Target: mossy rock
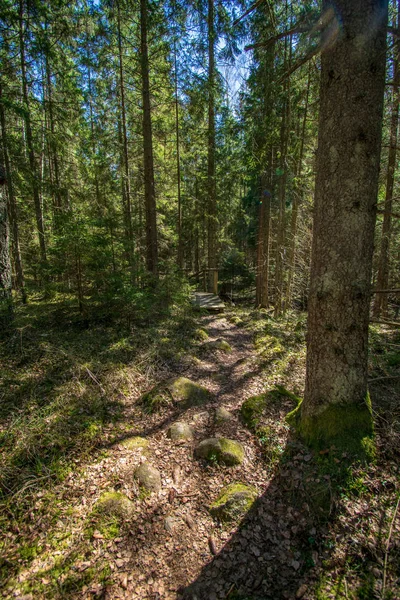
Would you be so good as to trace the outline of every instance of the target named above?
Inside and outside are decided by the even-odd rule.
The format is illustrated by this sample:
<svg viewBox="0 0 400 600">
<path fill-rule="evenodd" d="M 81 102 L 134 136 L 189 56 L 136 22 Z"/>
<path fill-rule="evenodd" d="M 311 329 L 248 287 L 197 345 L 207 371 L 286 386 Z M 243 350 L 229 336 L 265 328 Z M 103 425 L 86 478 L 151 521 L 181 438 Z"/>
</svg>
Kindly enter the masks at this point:
<svg viewBox="0 0 400 600">
<path fill-rule="evenodd" d="M 148 447 L 149 443 L 148 439 L 141 437 L 137 436 L 133 436 L 127 438 L 121 442 L 121 445 L 125 448 L 129 450 L 146 450 Z"/>
<path fill-rule="evenodd" d="M 168 381 L 166 385 L 174 401 L 184 408 L 188 408 L 194 406 L 200 406 L 210 401 L 214 396 L 206 388 L 195 382 L 185 377 L 178 377 Z"/>
<path fill-rule="evenodd" d="M 304 414 L 302 410 L 302 400 L 295 409 L 286 416 L 287 421 L 307 444 L 318 451 L 332 448 L 339 456 L 344 452 L 349 456 L 364 462 L 371 460 L 375 457 L 375 444 L 371 403 L 368 393 L 365 402 L 361 404 L 351 403 L 343 403 L 329 404 L 323 407 L 315 414 Z"/>
<path fill-rule="evenodd" d="M 214 418 L 215 422 L 217 425 L 222 424 L 231 420 L 232 418 L 232 414 L 224 407 L 217 407 Z"/>
<path fill-rule="evenodd" d="M 266 407 L 270 404 L 280 402 L 284 398 L 289 398 L 295 402 L 297 406 L 300 400 L 295 394 L 285 389 L 283 386 L 276 386 L 275 388 L 263 394 L 262 394 L 248 398 L 241 406 L 241 416 L 243 421 L 250 430 L 256 430 L 260 422 Z"/>
<path fill-rule="evenodd" d="M 144 408 L 145 412 L 152 413 L 161 410 L 161 408 L 166 407 L 172 404 L 172 399 L 171 395 L 168 390 L 161 385 L 157 385 L 148 392 L 142 395 L 139 402 Z"/>
<path fill-rule="evenodd" d="M 248 512 L 256 500 L 258 496 L 257 490 L 254 488 L 241 483 L 233 483 L 222 489 L 217 499 L 210 505 L 209 509 L 212 516 L 223 522 L 235 521 Z"/>
<path fill-rule="evenodd" d="M 181 440 L 189 440 L 193 438 L 193 432 L 191 428 L 187 423 L 181 422 L 176 422 L 172 424 L 168 430 L 167 435 L 170 439 L 174 441 Z"/>
<path fill-rule="evenodd" d="M 133 503 L 127 496 L 119 492 L 112 491 L 106 492 L 101 495 L 95 506 L 95 510 L 98 514 L 102 514 L 110 516 L 115 516 L 123 519 L 128 518 L 132 515 L 133 509 Z"/>
<path fill-rule="evenodd" d="M 266 406 L 267 400 L 267 394 L 262 394 L 260 395 L 254 396 L 247 399 L 242 405 L 240 411 L 242 419 L 249 429 L 254 430 L 257 426 L 261 418 Z"/>
<path fill-rule="evenodd" d="M 194 334 L 194 338 L 199 341 L 204 341 L 208 340 L 209 336 L 207 332 L 203 329 L 199 328 L 195 330 Z"/>
<path fill-rule="evenodd" d="M 211 438 L 202 441 L 197 447 L 195 451 L 195 457 L 202 458 L 210 462 L 215 462 L 218 464 L 223 464 L 229 466 L 239 465 L 243 462 L 245 453 L 243 447 L 239 442 L 225 438 Z"/>
<path fill-rule="evenodd" d="M 244 321 L 237 315 L 233 315 L 229 317 L 229 321 L 234 324 L 240 327 L 244 326 Z"/>
<path fill-rule="evenodd" d="M 212 341 L 208 342 L 205 346 L 210 349 L 214 350 L 218 350 L 223 352 L 228 353 L 232 352 L 232 348 L 228 342 L 219 338 L 219 339 Z"/>
<path fill-rule="evenodd" d="M 140 401 L 146 411 L 150 413 L 158 411 L 163 407 L 171 406 L 174 402 L 180 404 L 183 408 L 187 408 L 204 404 L 212 399 L 212 394 L 205 388 L 199 384 L 184 377 L 176 377 L 157 385 L 148 392 L 142 396 Z"/>
<path fill-rule="evenodd" d="M 161 477 L 159 471 L 146 462 L 144 462 L 136 469 L 134 475 L 138 482 L 141 487 L 150 492 L 158 492 L 161 488 Z"/>
</svg>

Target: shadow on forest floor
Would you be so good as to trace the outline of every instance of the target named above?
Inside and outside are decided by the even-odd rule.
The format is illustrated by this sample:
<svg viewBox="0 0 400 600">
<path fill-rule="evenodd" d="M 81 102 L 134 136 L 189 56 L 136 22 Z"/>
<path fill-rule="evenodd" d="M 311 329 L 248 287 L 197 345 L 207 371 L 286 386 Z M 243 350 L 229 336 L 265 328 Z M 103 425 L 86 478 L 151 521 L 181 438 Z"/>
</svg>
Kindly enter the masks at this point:
<svg viewBox="0 0 400 600">
<path fill-rule="evenodd" d="M 370 368 L 372 400 L 377 424 L 379 456 L 376 466 L 347 469 L 344 458 L 331 449 L 326 455 L 316 456 L 289 435 L 283 439 L 278 430 L 292 405 L 268 406 L 262 435 L 247 431 L 246 437 L 255 461 L 253 470 L 269 471 L 268 485 L 260 479 L 261 497 L 238 525 L 213 524 L 205 509 L 215 493 L 209 482 L 229 477 L 226 469 L 193 461 L 192 471 L 199 472 L 199 495 L 184 504 L 216 535 L 212 561 L 203 531 L 191 530 L 183 523 L 175 536 L 165 531 L 164 522 L 172 509 L 181 510 L 179 498 L 163 504 L 138 497 L 138 511 L 129 522 L 112 520 L 100 524 L 90 510 L 73 531 L 72 521 L 79 522 L 79 513 L 73 515 L 81 499 L 91 495 L 89 480 L 81 490 L 76 482 L 87 467 L 97 483 L 96 463 L 132 434 L 155 439 L 159 445 L 171 420 L 189 417 L 184 410 L 174 407 L 140 421 L 129 411 L 140 395 L 158 381 L 192 368 L 191 357 L 200 357 L 195 367 L 198 377 L 210 377 L 210 368 L 199 338 L 199 319 L 189 306 L 154 310 L 154 320 L 85 322 L 67 303 L 34 303 L 20 310 L 14 331 L 0 339 L 2 384 L 0 412 L 1 483 L 0 524 L 3 534 L 0 550 L 7 548 L 7 556 L 0 563 L 3 582 L 26 573 L 25 588 L 43 598 L 78 598 L 85 588 L 96 597 L 142 599 L 168 598 L 249 600 L 298 598 L 323 600 L 333 598 L 374 600 L 380 598 L 385 577 L 385 600 L 397 600 L 400 544 L 391 542 L 387 551 L 388 533 L 396 499 L 398 481 L 399 437 L 398 381 L 386 379 L 398 370 L 398 335 L 372 327 Z M 293 385 L 297 358 L 304 355 L 304 315 L 276 322 L 260 312 L 238 309 L 234 313 L 255 344 L 254 361 L 233 357 L 231 363 L 215 352 L 209 360 L 213 372 L 223 371 L 228 387 L 219 395 L 211 410 L 234 392 L 245 400 L 246 385 L 260 376 L 267 387 L 279 381 Z M 110 570 L 110 545 L 125 558 L 122 575 L 133 573 L 128 581 L 119 578 L 118 566 Z M 172 592 L 156 587 L 168 570 Z M 141 589 L 137 574 L 143 573 L 156 583 Z M 59 557 L 51 568 L 40 557 L 57 552 Z M 153 553 L 163 564 L 142 563 L 143 555 Z M 214 435 L 214 428 L 208 421 L 198 435 Z M 225 339 L 235 345 L 235 330 L 226 329 Z M 191 543 L 200 536 L 203 547 L 195 552 Z M 203 319 L 213 334 L 213 317 Z M 118 475 L 105 483 L 119 487 Z M 185 447 L 174 449 L 184 457 Z M 72 476 L 74 490 L 68 488 Z M 28 572 L 37 563 L 36 571 Z"/>
</svg>

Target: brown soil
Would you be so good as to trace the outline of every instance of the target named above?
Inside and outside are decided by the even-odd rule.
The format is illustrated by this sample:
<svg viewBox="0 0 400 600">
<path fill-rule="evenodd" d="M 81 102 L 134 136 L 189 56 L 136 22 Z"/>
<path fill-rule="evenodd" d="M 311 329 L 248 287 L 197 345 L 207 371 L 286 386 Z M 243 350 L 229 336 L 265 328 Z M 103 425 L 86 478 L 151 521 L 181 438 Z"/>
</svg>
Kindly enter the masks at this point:
<svg viewBox="0 0 400 600">
<path fill-rule="evenodd" d="M 265 390 L 265 372 L 260 368 L 251 333 L 231 323 L 223 316 L 205 316 L 201 323 L 213 341 L 221 337 L 231 345 L 232 352 L 205 351 L 201 360 L 180 374 L 206 386 L 215 396 L 208 405 L 181 411 L 174 406 L 152 415 L 143 414 L 136 398 L 126 399 L 126 413 L 130 427 L 104 459 L 83 469 L 78 477 L 73 473 L 60 487 L 60 499 L 67 499 L 82 523 L 68 543 L 71 549 L 83 536 L 83 527 L 102 491 L 113 489 L 125 493 L 134 503 L 134 516 L 125 522 L 121 535 L 115 539 L 107 539 L 98 531 L 92 532 L 91 555 L 74 566 L 79 573 L 99 561 L 109 563 L 111 571 L 112 584 L 89 584 L 75 597 L 137 600 L 174 599 L 210 600 L 226 598 L 273 599 L 317 598 L 315 586 L 320 576 L 323 562 L 335 576 L 340 572 L 352 542 L 344 542 L 346 528 L 351 528 L 351 535 L 360 552 L 372 543 L 376 557 L 370 550 L 371 573 L 377 586 L 382 585 L 384 552 L 375 543 L 379 533 L 382 549 L 388 539 L 379 522 L 379 508 L 362 502 L 354 509 L 355 503 L 343 498 L 345 521 L 332 517 L 327 526 L 315 511 L 306 481 L 319 483 L 313 470 L 314 458 L 307 449 L 290 438 L 283 416 L 294 407 L 292 400 L 283 400 L 266 415 L 266 421 L 275 424 L 274 444 L 286 453 L 285 463 L 267 460 L 262 445 L 241 421 L 239 412 L 242 401 Z M 256 487 L 261 498 L 242 521 L 231 525 L 219 525 L 210 516 L 208 508 L 223 486 L 233 482 L 242 482 Z M 240 441 L 245 449 L 245 463 L 236 467 L 223 467 L 195 459 L 192 452 L 199 441 L 213 436 L 223 436 Z M 144 457 L 141 450 L 127 450 L 121 443 L 132 434 L 147 437 L 150 443 L 144 458 L 161 472 L 162 490 L 147 497 L 140 491 L 131 474 Z M 190 423 L 194 431 L 194 440 L 174 442 L 167 438 L 167 427 L 176 419 Z M 232 419 L 220 425 L 214 424 L 214 409 L 224 405 L 232 414 Z M 20 576 L 22 582 L 52 564 L 34 561 L 27 573 Z M 384 474 L 386 486 L 397 486 L 395 477 L 388 462 Z M 359 583 L 353 575 L 345 584 L 355 591 Z M 301 365 L 293 365 L 293 376 L 297 378 Z M 376 484 L 373 467 L 370 472 L 371 486 Z M 59 528 L 72 525 L 65 516 Z M 375 596 L 347 596 L 322 597 L 375 598 Z M 367 532 L 361 533 L 366 519 L 370 525 Z M 388 576 L 387 588 L 397 583 Z"/>
</svg>

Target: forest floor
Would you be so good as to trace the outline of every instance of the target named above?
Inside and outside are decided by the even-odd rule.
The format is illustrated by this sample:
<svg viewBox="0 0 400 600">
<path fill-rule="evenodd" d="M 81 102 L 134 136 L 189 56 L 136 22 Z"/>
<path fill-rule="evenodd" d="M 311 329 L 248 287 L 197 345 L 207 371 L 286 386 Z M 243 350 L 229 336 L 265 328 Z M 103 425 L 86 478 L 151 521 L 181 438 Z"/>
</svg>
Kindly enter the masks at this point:
<svg viewBox="0 0 400 600">
<path fill-rule="evenodd" d="M 270 397 L 263 395 L 277 385 L 302 395 L 305 363 L 305 315 L 293 313 L 277 321 L 266 311 L 229 307 L 224 314 L 195 313 L 188 305 L 175 307 L 152 320 L 124 323 L 106 322 L 83 323 L 65 303 L 35 301 L 20 310 L 15 329 L 1 340 L 2 389 L 0 415 L 0 595 L 5 598 L 95 598 L 231 600 L 282 599 L 400 599 L 400 518 L 398 505 L 400 485 L 400 426 L 399 387 L 400 337 L 398 330 L 375 326 L 371 328 L 370 383 L 376 426 L 378 452 L 375 464 L 352 466 L 332 447 L 316 455 L 295 438 L 284 418 L 296 405 L 295 397 L 284 392 Z M 186 408 L 174 401 L 146 406 L 141 399 L 155 384 L 182 375 L 211 392 L 203 404 Z M 218 523 L 208 510 L 225 485 L 239 482 L 254 487 L 259 498 L 241 519 Z M 201 440 L 222 436 L 240 442 L 246 451 L 242 465 L 226 466 L 196 458 L 194 450 Z M 152 493 L 139 486 L 134 472 L 143 461 L 153 465 L 161 475 L 161 490 Z M 129 512 L 98 510 L 107 491 L 129 500 Z M 242 404 L 254 395 L 262 399 L 257 425 L 243 418 Z M 173 441 L 166 434 L 175 421 L 189 423 L 194 439 Z M 136 436 L 146 439 L 147 448 L 135 444 Z M 223 419 L 215 418 L 220 407 L 227 409 Z"/>
</svg>

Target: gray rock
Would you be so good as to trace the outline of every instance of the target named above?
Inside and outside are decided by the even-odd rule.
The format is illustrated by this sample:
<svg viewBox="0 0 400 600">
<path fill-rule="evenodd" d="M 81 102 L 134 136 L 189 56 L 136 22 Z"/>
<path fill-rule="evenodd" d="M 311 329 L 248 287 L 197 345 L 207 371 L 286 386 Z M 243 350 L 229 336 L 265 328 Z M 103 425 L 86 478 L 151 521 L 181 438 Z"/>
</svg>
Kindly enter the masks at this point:
<svg viewBox="0 0 400 600">
<path fill-rule="evenodd" d="M 193 433 L 191 427 L 187 423 L 181 422 L 174 422 L 168 430 L 167 435 L 172 441 L 179 440 L 189 440 L 193 438 Z"/>
<path fill-rule="evenodd" d="M 138 481 L 140 486 L 148 490 L 158 492 L 161 488 L 161 477 L 159 471 L 148 463 L 144 462 L 136 469 L 135 473 L 135 477 Z"/>
<path fill-rule="evenodd" d="M 241 464 L 244 459 L 244 448 L 239 442 L 225 438 L 211 438 L 202 441 L 197 447 L 195 451 L 195 456 L 205 459 L 211 462 L 215 462 L 219 464 L 224 464 L 230 466 Z"/>
<path fill-rule="evenodd" d="M 217 499 L 212 503 L 209 510 L 210 510 L 211 515 L 222 521 L 230 521 L 235 520 L 243 516 L 251 507 L 255 501 L 258 495 L 256 489 L 241 483 L 233 483 L 223 488 Z"/>
<path fill-rule="evenodd" d="M 102 494 L 96 504 L 96 508 L 97 512 L 113 516 L 117 516 L 121 518 L 127 518 L 133 513 L 133 504 L 125 494 L 118 492 L 110 491 Z"/>
<path fill-rule="evenodd" d="M 215 423 L 218 424 L 222 424 L 232 419 L 232 415 L 226 408 L 222 407 L 218 407 L 215 412 Z"/>
</svg>

